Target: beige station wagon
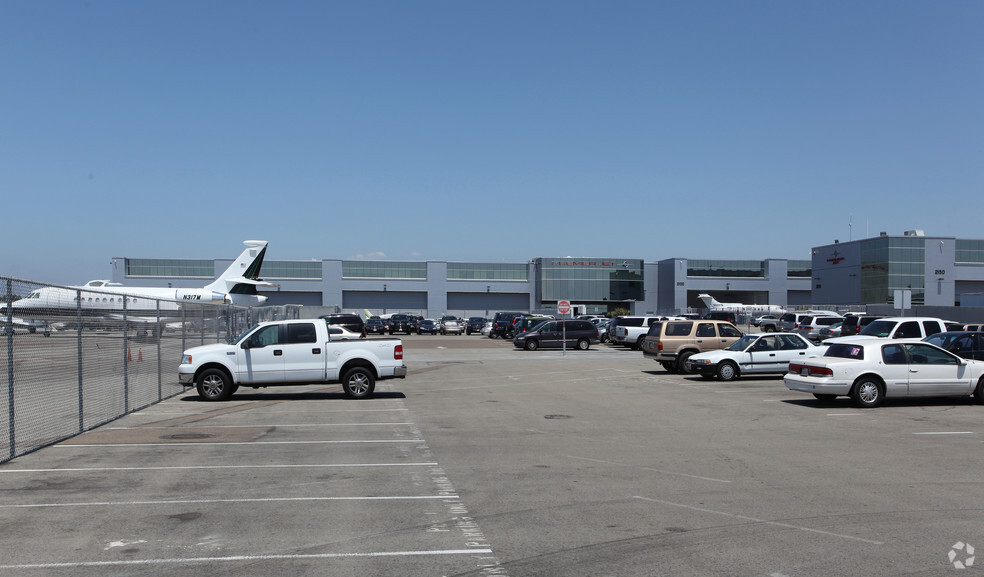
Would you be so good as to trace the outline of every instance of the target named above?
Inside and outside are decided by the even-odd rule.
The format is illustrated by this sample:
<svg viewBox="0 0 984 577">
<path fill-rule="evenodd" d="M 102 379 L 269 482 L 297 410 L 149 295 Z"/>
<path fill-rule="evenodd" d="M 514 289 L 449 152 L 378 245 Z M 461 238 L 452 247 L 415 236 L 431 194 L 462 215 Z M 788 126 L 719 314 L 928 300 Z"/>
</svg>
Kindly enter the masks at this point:
<svg viewBox="0 0 984 577">
<path fill-rule="evenodd" d="M 690 372 L 686 362 L 693 354 L 726 348 L 743 336 L 743 332 L 729 322 L 714 320 L 689 320 L 687 321 L 664 321 L 653 324 L 643 342 L 642 349 L 645 357 L 655 360 L 667 371 L 685 373 Z"/>
</svg>

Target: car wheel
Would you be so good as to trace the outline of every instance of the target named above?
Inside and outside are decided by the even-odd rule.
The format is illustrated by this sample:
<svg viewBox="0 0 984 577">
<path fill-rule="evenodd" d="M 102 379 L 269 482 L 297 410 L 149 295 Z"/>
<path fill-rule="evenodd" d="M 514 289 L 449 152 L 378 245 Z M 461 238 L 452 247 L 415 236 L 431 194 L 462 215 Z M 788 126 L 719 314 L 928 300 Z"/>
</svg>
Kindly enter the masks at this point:
<svg viewBox="0 0 984 577">
<path fill-rule="evenodd" d="M 870 376 L 863 376 L 856 381 L 851 391 L 851 396 L 855 403 L 860 408 L 874 408 L 881 404 L 884 394 L 882 384 L 877 378 Z"/>
<path fill-rule="evenodd" d="M 689 357 L 694 353 L 690 352 L 684 352 L 679 355 L 677 362 L 677 369 L 680 374 L 691 374 L 692 372 L 689 367 L 688 364 Z"/>
<path fill-rule="evenodd" d="M 576 345 L 578 350 L 588 350 L 590 344 L 588 340 L 586 339 L 582 339 L 578 340 L 577 345 Z"/>
<path fill-rule="evenodd" d="M 209 401 L 226 401 L 231 397 L 234 391 L 233 385 L 230 378 L 224 371 L 217 369 L 207 369 L 200 374 L 197 380 L 196 387 L 199 395 L 202 400 Z"/>
<path fill-rule="evenodd" d="M 643 344 L 644 339 L 645 341 L 645 335 L 639 337 L 632 348 L 634 349 L 632 350 L 642 350 Z"/>
<path fill-rule="evenodd" d="M 538 342 L 534 339 L 528 339 L 525 343 L 524 348 L 529 351 L 534 351 L 538 349 Z"/>
<path fill-rule="evenodd" d="M 371 397 L 374 391 L 374 377 L 370 369 L 363 367 L 355 367 L 346 372 L 342 380 L 343 389 L 347 397 L 353 399 L 358 399 Z"/>
<path fill-rule="evenodd" d="M 665 362 L 660 362 L 662 368 L 668 372 L 676 372 L 677 368 L 676 362 L 672 361 Z"/>
<path fill-rule="evenodd" d="M 975 401 L 979 404 L 984 404 L 984 376 L 978 382 L 977 386 L 974 393 Z"/>
<path fill-rule="evenodd" d="M 732 361 L 722 361 L 717 368 L 717 377 L 723 381 L 731 381 L 736 379 L 739 375 L 738 367 Z"/>
</svg>

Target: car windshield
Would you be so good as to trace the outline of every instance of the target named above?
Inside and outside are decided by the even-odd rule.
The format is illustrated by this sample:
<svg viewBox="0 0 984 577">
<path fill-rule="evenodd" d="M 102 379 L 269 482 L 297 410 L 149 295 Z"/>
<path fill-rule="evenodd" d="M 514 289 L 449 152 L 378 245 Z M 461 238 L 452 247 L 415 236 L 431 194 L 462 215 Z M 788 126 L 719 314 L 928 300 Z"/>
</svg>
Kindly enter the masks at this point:
<svg viewBox="0 0 984 577">
<path fill-rule="evenodd" d="M 961 335 L 944 333 L 938 333 L 923 339 L 924 341 L 942 348 L 947 348 L 951 342 Z"/>
<path fill-rule="evenodd" d="M 880 337 L 886 337 L 890 335 L 897 323 L 896 321 L 876 320 L 860 331 L 860 335 Z"/>
<path fill-rule="evenodd" d="M 740 352 L 744 351 L 747 348 L 753 343 L 758 340 L 759 336 L 753 335 L 746 335 L 733 343 L 725 350 Z"/>
</svg>

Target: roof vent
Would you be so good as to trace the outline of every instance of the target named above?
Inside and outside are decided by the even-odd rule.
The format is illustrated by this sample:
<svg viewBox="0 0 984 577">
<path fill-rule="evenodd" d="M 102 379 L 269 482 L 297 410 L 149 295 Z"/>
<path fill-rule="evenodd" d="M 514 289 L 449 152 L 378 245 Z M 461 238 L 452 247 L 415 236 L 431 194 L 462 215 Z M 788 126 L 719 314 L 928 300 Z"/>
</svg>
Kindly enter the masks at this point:
<svg viewBox="0 0 984 577">
<path fill-rule="evenodd" d="M 920 229 L 915 229 L 913 230 L 905 231 L 903 236 L 909 236 L 922 237 L 926 236 L 924 230 Z"/>
</svg>

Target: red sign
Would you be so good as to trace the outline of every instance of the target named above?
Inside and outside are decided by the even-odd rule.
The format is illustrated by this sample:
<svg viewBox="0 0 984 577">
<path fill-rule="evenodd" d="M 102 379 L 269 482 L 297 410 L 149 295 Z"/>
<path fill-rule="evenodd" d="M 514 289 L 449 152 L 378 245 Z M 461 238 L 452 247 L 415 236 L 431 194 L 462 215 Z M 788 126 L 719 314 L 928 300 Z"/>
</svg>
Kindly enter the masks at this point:
<svg viewBox="0 0 984 577">
<path fill-rule="evenodd" d="M 557 310 L 559 314 L 568 314 L 571 310 L 571 305 L 569 301 L 564 300 L 558 301 Z"/>
</svg>

